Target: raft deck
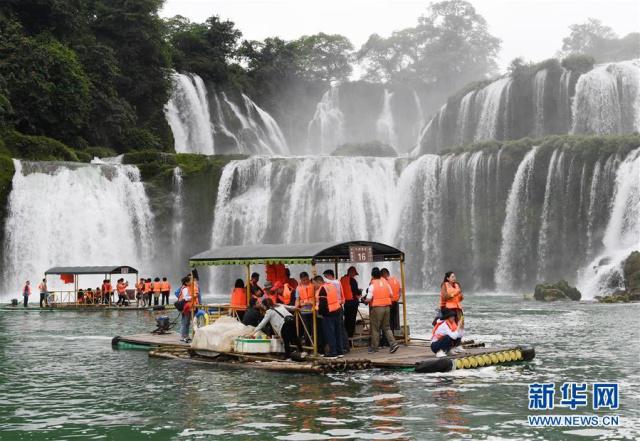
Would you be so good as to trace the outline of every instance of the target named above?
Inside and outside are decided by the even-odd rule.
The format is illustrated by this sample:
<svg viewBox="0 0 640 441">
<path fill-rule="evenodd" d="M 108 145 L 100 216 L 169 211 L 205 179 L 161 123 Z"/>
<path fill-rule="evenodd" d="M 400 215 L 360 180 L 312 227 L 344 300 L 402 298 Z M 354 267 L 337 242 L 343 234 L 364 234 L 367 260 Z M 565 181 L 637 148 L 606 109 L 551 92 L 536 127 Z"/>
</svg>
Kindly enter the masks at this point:
<svg viewBox="0 0 640 441">
<path fill-rule="evenodd" d="M 531 360 L 535 355 L 533 348 L 524 346 L 484 347 L 484 343 L 462 342 L 466 352 L 437 359 L 430 349 L 428 342 L 413 340 L 406 346 L 402 344 L 396 353 L 390 354 L 388 348 L 380 348 L 379 352 L 369 353 L 366 347 L 355 347 L 342 358 L 330 359 L 319 357 L 310 357 L 302 361 L 286 361 L 277 354 L 213 353 L 191 349 L 190 345 L 180 341 L 180 336 L 174 332 L 160 335 L 147 333 L 113 338 L 113 347 L 149 349 L 151 357 L 174 359 L 216 366 L 231 366 L 241 368 L 253 368 L 277 371 L 324 373 L 375 368 L 416 370 L 418 372 L 445 372 L 456 369 L 473 368 L 491 365 Z"/>
</svg>

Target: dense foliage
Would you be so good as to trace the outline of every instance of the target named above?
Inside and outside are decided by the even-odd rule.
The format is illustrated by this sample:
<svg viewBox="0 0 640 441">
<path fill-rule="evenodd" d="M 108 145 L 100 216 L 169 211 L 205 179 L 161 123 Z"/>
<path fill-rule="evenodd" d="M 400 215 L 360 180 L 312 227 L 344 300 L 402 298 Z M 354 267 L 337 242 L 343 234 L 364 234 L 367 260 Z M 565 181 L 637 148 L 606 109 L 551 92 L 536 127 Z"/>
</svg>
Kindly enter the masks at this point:
<svg viewBox="0 0 640 441">
<path fill-rule="evenodd" d="M 0 78 L 5 90 L 0 89 L 0 118 L 11 123 L 18 130 L 29 135 L 47 135 L 80 150 L 90 145 L 101 145 L 128 151 L 130 134 L 145 131 L 146 135 L 137 137 L 150 144 L 140 147 L 155 147 L 171 144 L 170 132 L 163 116 L 163 107 L 169 96 L 170 86 L 168 71 L 170 64 L 168 45 L 162 37 L 164 26 L 157 14 L 162 0 L 138 0 L 134 2 L 123 0 L 6 0 L 0 7 Z M 11 112 L 7 112 L 4 98 L 11 105 Z"/>
<path fill-rule="evenodd" d="M 562 55 L 586 54 L 592 56 L 598 63 L 618 61 L 636 58 L 640 57 L 640 32 L 631 33 L 621 38 L 617 36 L 613 29 L 605 25 L 599 20 L 591 18 L 584 23 L 570 25 L 570 35 L 563 39 Z"/>
</svg>

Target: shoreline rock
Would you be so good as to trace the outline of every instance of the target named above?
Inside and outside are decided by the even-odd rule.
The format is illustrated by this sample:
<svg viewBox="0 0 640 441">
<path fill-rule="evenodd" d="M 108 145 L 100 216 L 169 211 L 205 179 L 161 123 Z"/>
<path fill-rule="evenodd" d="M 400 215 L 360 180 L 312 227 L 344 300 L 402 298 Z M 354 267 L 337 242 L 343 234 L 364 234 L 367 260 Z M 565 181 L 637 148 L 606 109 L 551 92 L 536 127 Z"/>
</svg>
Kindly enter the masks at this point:
<svg viewBox="0 0 640 441">
<path fill-rule="evenodd" d="M 567 281 L 562 280 L 554 284 L 544 283 L 536 285 L 533 296 L 534 299 L 538 301 L 544 301 L 548 302 L 552 301 L 567 300 L 579 301 L 582 296 L 578 289 L 569 285 Z"/>
</svg>

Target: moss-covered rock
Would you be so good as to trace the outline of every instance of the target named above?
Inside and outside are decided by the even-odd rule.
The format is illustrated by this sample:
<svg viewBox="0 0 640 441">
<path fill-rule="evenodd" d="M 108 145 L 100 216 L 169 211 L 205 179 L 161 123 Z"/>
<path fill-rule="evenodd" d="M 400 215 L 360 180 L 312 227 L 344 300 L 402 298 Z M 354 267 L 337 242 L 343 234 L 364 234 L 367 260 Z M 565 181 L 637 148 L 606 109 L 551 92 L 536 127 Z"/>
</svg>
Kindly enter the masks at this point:
<svg viewBox="0 0 640 441">
<path fill-rule="evenodd" d="M 8 200 L 10 192 L 11 192 L 13 176 L 15 172 L 14 164 L 11 158 L 5 155 L 0 155 L 0 243 L 4 243 L 4 222 L 6 218 L 8 207 Z M 2 249 L 0 249 L 0 256 L 1 258 Z"/>
<path fill-rule="evenodd" d="M 564 279 L 554 284 L 545 283 L 536 285 L 534 293 L 534 299 L 540 301 L 572 300 L 577 301 L 581 299 L 581 294 L 578 289 L 569 285 Z"/>
<path fill-rule="evenodd" d="M 624 283 L 627 291 L 632 294 L 640 294 L 640 251 L 634 251 L 629 255 L 625 261 L 623 268 L 624 276 Z"/>
<path fill-rule="evenodd" d="M 376 140 L 368 142 L 360 143 L 347 143 L 341 145 L 330 154 L 333 156 L 362 156 L 385 157 L 396 157 L 397 153 L 393 147 Z"/>
<path fill-rule="evenodd" d="M 26 135 L 11 129 L 1 131 L 0 136 L 3 140 L 5 150 L 9 151 L 12 157 L 29 160 L 50 161 L 54 160 L 71 161 L 75 162 L 79 161 L 77 154 L 69 147 L 61 142 L 54 139 L 43 136 L 36 136 Z"/>
</svg>

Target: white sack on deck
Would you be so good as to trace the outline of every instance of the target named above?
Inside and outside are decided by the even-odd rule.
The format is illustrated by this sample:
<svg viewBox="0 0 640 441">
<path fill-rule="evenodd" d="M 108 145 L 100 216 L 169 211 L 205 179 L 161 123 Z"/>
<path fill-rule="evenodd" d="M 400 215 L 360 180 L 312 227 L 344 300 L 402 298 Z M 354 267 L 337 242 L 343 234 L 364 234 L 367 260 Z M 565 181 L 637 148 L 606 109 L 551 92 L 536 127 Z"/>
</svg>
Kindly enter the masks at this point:
<svg viewBox="0 0 640 441">
<path fill-rule="evenodd" d="M 198 328 L 195 332 L 191 346 L 193 349 L 197 349 L 218 352 L 230 352 L 233 350 L 235 339 L 250 332 L 253 332 L 254 328 L 250 326 L 245 326 L 236 319 L 231 317 L 220 317 L 213 324 Z"/>
</svg>

